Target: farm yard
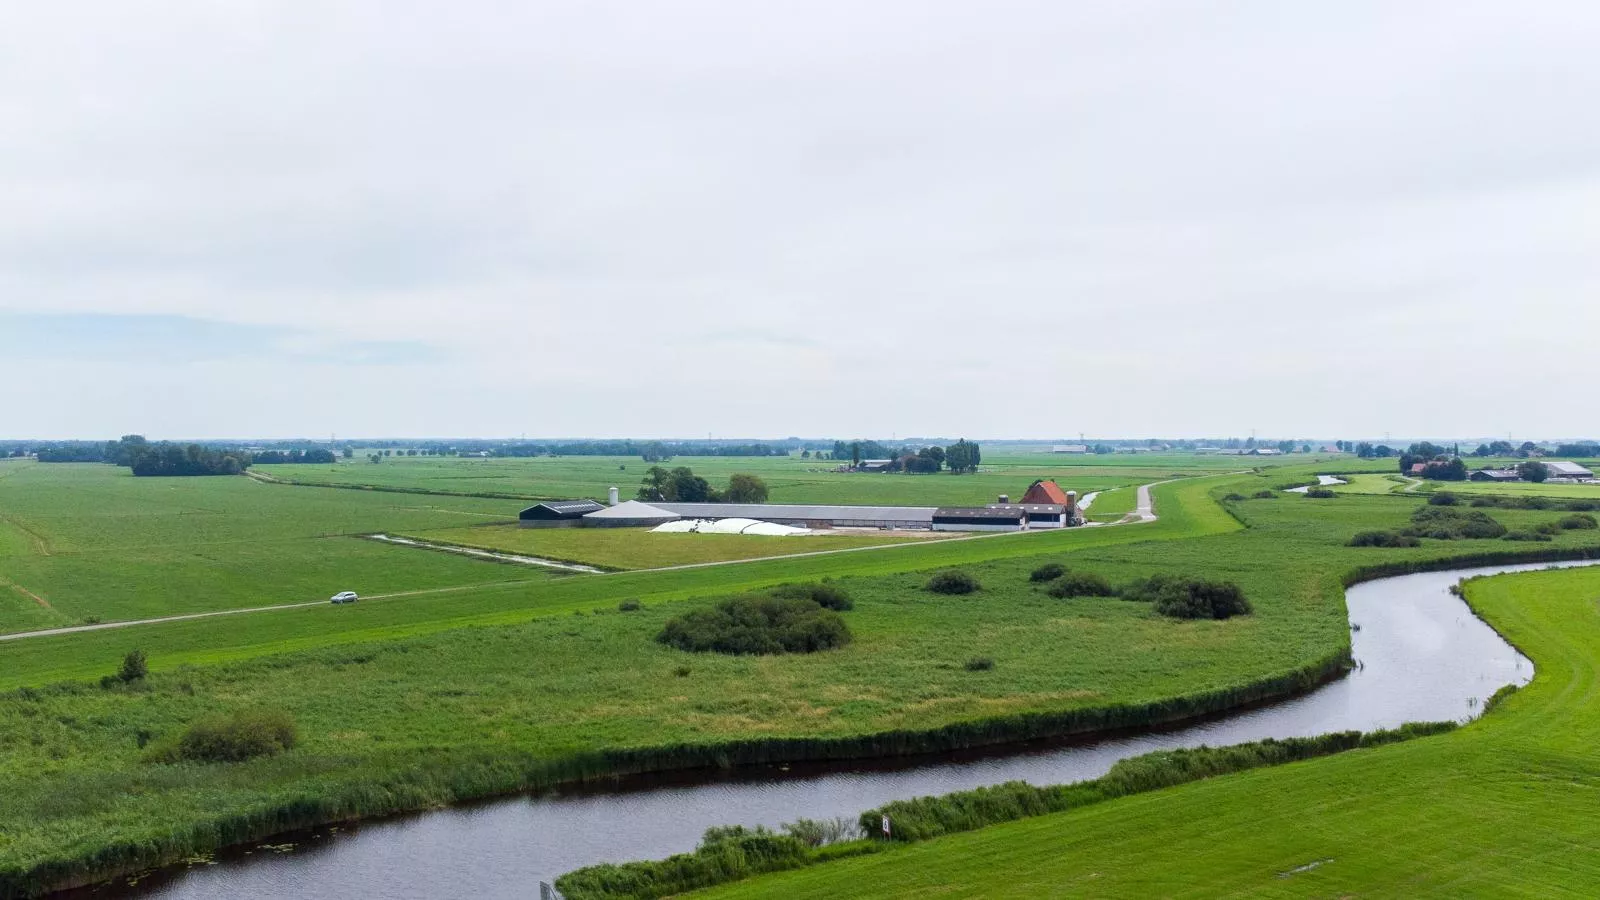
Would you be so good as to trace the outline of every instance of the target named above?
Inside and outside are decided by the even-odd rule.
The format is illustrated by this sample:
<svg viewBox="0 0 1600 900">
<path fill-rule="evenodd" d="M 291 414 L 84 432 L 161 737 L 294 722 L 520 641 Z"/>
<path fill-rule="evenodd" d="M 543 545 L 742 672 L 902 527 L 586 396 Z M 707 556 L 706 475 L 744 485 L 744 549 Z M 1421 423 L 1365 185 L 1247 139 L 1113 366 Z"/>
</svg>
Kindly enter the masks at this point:
<svg viewBox="0 0 1600 900">
<path fill-rule="evenodd" d="M 818 742 L 875 754 L 958 747 L 1035 735 L 1039 720 L 1066 731 L 1117 716 L 1131 726 L 1304 689 L 1339 672 L 1350 640 L 1341 593 L 1344 574 L 1371 568 L 1402 569 L 1460 557 L 1528 558 L 1600 553 L 1600 530 L 1558 527 L 1560 510 L 1490 509 L 1507 532 L 1545 535 L 1539 543 L 1423 538 L 1411 547 L 1348 546 L 1359 533 L 1407 529 L 1428 498 L 1405 494 L 1239 500 L 1326 466 L 1304 462 L 1239 475 L 1199 472 L 1153 489 L 1159 521 L 1137 525 L 1040 531 L 964 540 L 854 533 L 785 538 L 645 533 L 637 529 L 517 529 L 515 500 L 270 484 L 247 478 L 135 479 L 105 465 L 7 465 L 0 469 L 0 588 L 7 631 L 324 599 L 336 589 L 358 589 L 363 600 L 0 642 L 0 734 L 25 736 L 0 747 L 0 885 L 22 892 L 60 878 L 120 873 L 320 821 L 401 811 L 559 783 L 622 764 L 671 770 L 720 758 L 804 758 Z M 840 616 L 853 639 L 838 649 L 776 656 L 687 653 L 655 640 L 671 619 L 787 583 L 830 583 L 852 601 Z M 225 764 L 164 764 L 157 758 L 191 723 L 236 709 L 267 710 L 294 723 L 295 746 L 276 755 Z M 1252 611 L 1226 620 L 1182 621 L 1155 614 L 1149 604 L 1093 594 L 1095 582 L 1120 588 L 1160 574 L 1235 583 Z M 364 540 L 375 531 L 637 570 L 575 576 Z M 858 550 L 662 571 L 655 567 L 774 555 L 767 548 Z M 1035 472 L 1078 486 L 1074 468 L 1022 468 L 994 492 L 1017 494 Z M 1092 591 L 1053 596 L 1035 573 L 1055 565 Z M 1107 488 L 1090 512 L 1116 518 L 1132 506 L 1132 488 Z M 978 589 L 951 597 L 928 590 L 935 572 L 956 569 Z M 843 483 L 964 482 L 968 477 L 829 476 Z M 148 659 L 148 675 L 117 681 L 118 662 L 136 648 Z M 1125 486 L 1151 476 L 1143 465 L 1094 475 Z M 791 875 L 798 885 L 834 877 L 826 866 Z M 926 846 L 882 855 L 876 866 L 926 851 Z M 1165 793 L 1105 807 L 1144 807 Z M 419 472 L 411 486 L 442 483 Z"/>
</svg>

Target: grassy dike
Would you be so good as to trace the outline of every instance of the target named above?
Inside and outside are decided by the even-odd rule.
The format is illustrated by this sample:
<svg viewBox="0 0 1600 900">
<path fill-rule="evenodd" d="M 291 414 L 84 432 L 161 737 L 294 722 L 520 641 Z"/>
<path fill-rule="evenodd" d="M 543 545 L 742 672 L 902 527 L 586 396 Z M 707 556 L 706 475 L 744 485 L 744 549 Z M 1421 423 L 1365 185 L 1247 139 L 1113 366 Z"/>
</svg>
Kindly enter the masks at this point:
<svg viewBox="0 0 1600 900">
<path fill-rule="evenodd" d="M 1579 569 L 1477 579 L 1466 586 L 1469 605 L 1537 663 L 1537 677 L 1479 721 L 1440 737 L 1240 774 L 951 836 L 872 855 L 754 879 L 704 892 L 705 897 L 906 897 L 935 895 L 985 897 L 1092 896 L 1593 896 L 1600 879 L 1600 820 L 1593 815 L 1593 795 L 1600 782 L 1600 633 L 1600 571 Z"/>
</svg>

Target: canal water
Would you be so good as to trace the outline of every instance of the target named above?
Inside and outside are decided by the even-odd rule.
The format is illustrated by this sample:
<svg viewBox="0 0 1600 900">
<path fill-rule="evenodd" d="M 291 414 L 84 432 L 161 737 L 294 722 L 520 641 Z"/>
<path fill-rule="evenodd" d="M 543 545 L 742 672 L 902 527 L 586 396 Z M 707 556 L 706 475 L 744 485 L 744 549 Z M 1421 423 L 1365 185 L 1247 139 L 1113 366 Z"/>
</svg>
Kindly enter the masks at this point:
<svg viewBox="0 0 1600 900">
<path fill-rule="evenodd" d="M 215 863 L 153 873 L 133 886 L 104 886 L 93 894 L 185 900 L 204 898 L 425 898 L 469 896 L 483 900 L 537 896 L 538 883 L 587 864 L 662 857 L 692 849 L 707 826 L 733 824 L 774 826 L 800 818 L 848 817 L 893 799 L 944 793 L 1018 779 L 1037 784 L 1065 783 L 1101 776 L 1118 760 L 1152 750 L 1393 727 L 1410 721 L 1469 720 L 1498 688 L 1531 680 L 1533 666 L 1448 591 L 1461 577 L 1545 568 L 1538 564 L 1488 567 L 1387 578 L 1355 586 L 1347 594 L 1355 668 L 1348 676 L 1297 698 L 1171 729 L 1072 743 L 1013 745 L 988 752 L 881 763 L 751 768 L 728 773 L 694 773 L 639 782 L 510 798 L 285 837 L 219 855 Z"/>
</svg>

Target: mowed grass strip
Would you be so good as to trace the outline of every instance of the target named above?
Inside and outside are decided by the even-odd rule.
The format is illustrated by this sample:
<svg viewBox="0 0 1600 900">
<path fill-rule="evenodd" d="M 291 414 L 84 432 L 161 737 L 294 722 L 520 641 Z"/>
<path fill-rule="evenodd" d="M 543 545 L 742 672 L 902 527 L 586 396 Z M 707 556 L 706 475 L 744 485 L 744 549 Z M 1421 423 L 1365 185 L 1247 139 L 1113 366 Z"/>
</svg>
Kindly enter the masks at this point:
<svg viewBox="0 0 1600 900">
<path fill-rule="evenodd" d="M 879 854 L 756 879 L 694 895 L 710 898 L 787 897 L 1290 896 L 1593 896 L 1600 881 L 1600 821 L 1594 814 L 1593 796 L 1600 778 L 1600 613 L 1600 571 L 1584 569 L 1497 577 L 1471 582 L 1466 595 L 1474 608 L 1536 662 L 1536 679 L 1483 719 L 1448 735 L 1214 780 L 940 839 Z"/>
</svg>

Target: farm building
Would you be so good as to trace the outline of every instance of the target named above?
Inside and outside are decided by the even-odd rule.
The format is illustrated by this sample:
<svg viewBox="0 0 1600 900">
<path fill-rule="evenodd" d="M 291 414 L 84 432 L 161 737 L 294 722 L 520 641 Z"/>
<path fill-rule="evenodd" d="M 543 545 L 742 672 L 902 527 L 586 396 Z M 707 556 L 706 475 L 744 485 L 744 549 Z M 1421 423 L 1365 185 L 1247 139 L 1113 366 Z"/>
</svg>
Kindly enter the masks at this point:
<svg viewBox="0 0 1600 900">
<path fill-rule="evenodd" d="M 1021 531 L 1026 525 L 1026 513 L 1020 505 L 996 506 L 990 507 L 942 507 L 935 510 L 932 519 L 932 531 Z"/>
<path fill-rule="evenodd" d="M 1023 512 L 1026 528 L 1062 528 L 1074 524 L 1070 517 L 1071 507 L 1064 504 L 1048 504 L 1023 502 L 1019 504 L 989 504 L 986 509 L 1008 512 L 1019 509 Z"/>
<path fill-rule="evenodd" d="M 1079 455 L 1088 453 L 1090 448 L 1085 444 L 1067 444 L 1065 445 L 1054 445 L 1051 452 L 1059 454 L 1070 454 Z"/>
<path fill-rule="evenodd" d="M 701 503 L 658 503 L 657 508 L 684 518 L 704 519 L 745 518 L 815 529 L 850 527 L 890 529 L 928 530 L 931 526 L 935 509 L 931 507 L 827 506 L 815 505 Z"/>
<path fill-rule="evenodd" d="M 870 459 L 868 460 L 862 460 L 856 468 L 857 471 L 864 472 L 887 472 L 894 461 L 890 459 Z"/>
<path fill-rule="evenodd" d="M 520 526 L 533 528 L 544 527 L 575 527 L 582 524 L 582 518 L 586 515 L 606 508 L 596 501 L 585 499 L 545 501 L 522 510 L 518 516 Z"/>
<path fill-rule="evenodd" d="M 1548 478 L 1555 479 L 1590 480 L 1594 479 L 1594 473 L 1581 465 L 1567 461 L 1545 461 L 1544 463 L 1548 470 Z"/>
<path fill-rule="evenodd" d="M 1043 505 L 1060 506 L 1064 508 L 1062 522 L 1063 526 L 1072 526 L 1082 524 L 1084 520 L 1077 503 L 1077 495 L 1075 491 L 1064 491 L 1054 480 L 1036 480 L 1021 497 L 1020 503 L 1024 505 Z M 1034 526 L 1030 518 L 1030 527 L 1060 527 L 1045 525 Z"/>
<path fill-rule="evenodd" d="M 1477 482 L 1514 482 L 1520 480 L 1520 474 L 1514 469 L 1485 469 L 1473 471 L 1469 476 L 1469 480 Z"/>
<path fill-rule="evenodd" d="M 602 507 L 582 517 L 582 525 L 586 527 L 652 527 L 681 518 L 678 514 L 634 499 L 608 507 Z"/>
</svg>

